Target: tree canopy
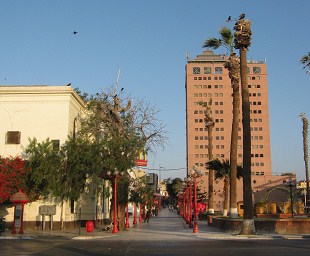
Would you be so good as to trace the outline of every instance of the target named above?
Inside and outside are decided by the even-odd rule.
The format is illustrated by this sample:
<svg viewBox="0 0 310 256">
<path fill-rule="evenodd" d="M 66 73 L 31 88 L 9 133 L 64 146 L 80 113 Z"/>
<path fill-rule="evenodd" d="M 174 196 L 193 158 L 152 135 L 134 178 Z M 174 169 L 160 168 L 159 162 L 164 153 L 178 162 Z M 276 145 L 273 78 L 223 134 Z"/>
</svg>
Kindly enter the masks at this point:
<svg viewBox="0 0 310 256">
<path fill-rule="evenodd" d="M 42 142 L 38 142 L 35 138 L 29 140 L 29 144 L 24 151 L 31 170 L 31 186 L 33 191 L 40 191 L 41 196 L 50 196 L 59 197 L 63 200 L 68 199 L 72 199 L 77 200 L 83 191 L 91 186 L 96 188 L 97 193 L 102 189 L 102 179 L 108 179 L 113 183 L 114 178 L 108 175 L 108 171 L 113 171 L 117 169 L 120 173 L 125 173 L 130 169 L 135 166 L 135 161 L 139 153 L 143 150 L 150 151 L 155 149 L 155 146 L 164 145 L 166 139 L 164 125 L 157 117 L 158 112 L 155 108 L 141 100 L 137 100 L 135 104 L 132 104 L 132 99 L 121 97 L 115 93 L 98 93 L 87 98 L 87 108 L 84 115 L 80 117 L 80 130 L 72 136 L 69 136 L 66 142 L 59 147 L 55 149 L 53 142 L 48 139 Z M 129 183 L 120 181 L 119 186 L 122 193 L 126 192 L 123 198 L 128 198 L 128 189 Z M 128 199 L 118 201 L 124 203 Z M 123 196 L 119 193 L 118 197 Z"/>
</svg>

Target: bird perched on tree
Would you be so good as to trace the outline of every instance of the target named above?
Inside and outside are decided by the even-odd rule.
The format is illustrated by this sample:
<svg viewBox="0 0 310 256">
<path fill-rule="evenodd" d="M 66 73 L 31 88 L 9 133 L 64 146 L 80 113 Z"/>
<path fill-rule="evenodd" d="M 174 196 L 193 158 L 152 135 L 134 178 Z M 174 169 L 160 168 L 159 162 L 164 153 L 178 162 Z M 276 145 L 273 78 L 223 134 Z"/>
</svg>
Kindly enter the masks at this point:
<svg viewBox="0 0 310 256">
<path fill-rule="evenodd" d="M 239 20 L 241 19 L 244 19 L 245 18 L 245 14 L 243 12 L 241 15 L 240 13 Z"/>
</svg>

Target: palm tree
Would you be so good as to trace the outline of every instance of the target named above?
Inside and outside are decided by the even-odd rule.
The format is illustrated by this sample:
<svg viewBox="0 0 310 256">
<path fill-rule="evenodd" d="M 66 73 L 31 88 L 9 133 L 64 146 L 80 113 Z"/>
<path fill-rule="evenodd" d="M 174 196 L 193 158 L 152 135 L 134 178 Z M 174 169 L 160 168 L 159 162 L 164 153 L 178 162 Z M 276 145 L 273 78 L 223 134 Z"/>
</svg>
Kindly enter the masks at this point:
<svg viewBox="0 0 310 256">
<path fill-rule="evenodd" d="M 302 120 L 303 124 L 303 142 L 304 160 L 305 164 L 306 180 L 307 199 L 306 203 L 308 207 L 309 205 L 309 198 L 310 194 L 309 181 L 309 174 L 308 159 L 309 161 L 308 152 L 308 126 L 309 124 L 307 118 L 305 117 L 305 113 L 301 113 L 300 116 Z M 307 212 L 309 211 L 307 207 Z"/>
<path fill-rule="evenodd" d="M 208 105 L 206 102 L 200 102 L 199 104 L 204 107 L 206 108 L 205 115 L 204 124 L 205 122 L 205 128 L 207 129 L 208 133 L 208 152 L 209 160 L 210 162 L 213 158 L 212 147 L 213 149 L 213 138 L 212 133 L 215 123 L 210 106 L 212 104 L 212 100 L 211 98 Z M 209 171 L 208 178 L 208 213 L 214 214 L 214 188 L 213 190 L 214 184 L 214 171 L 210 169 Z"/>
<path fill-rule="evenodd" d="M 207 168 L 211 170 L 214 170 L 215 174 L 215 180 L 219 180 L 224 179 L 224 205 L 223 216 L 227 216 L 228 208 L 228 201 L 229 193 L 230 181 L 231 171 L 231 167 L 230 163 L 228 159 L 220 161 L 218 158 L 211 161 L 207 162 Z M 238 166 L 238 170 L 237 174 L 235 178 L 239 179 L 242 175 L 242 171 L 241 166 Z"/>
<path fill-rule="evenodd" d="M 302 68 L 307 69 L 309 70 L 305 71 L 309 74 L 310 74 L 310 52 L 307 53 L 309 54 L 302 56 L 302 59 L 301 57 L 300 62 L 305 66 Z"/>
<path fill-rule="evenodd" d="M 244 214 L 244 219 L 241 234 L 255 234 L 254 218 L 252 196 L 251 173 L 251 141 L 250 118 L 250 109 L 249 94 L 247 76 L 247 59 L 246 57 L 247 51 L 251 43 L 251 21 L 245 19 L 245 14 L 241 14 L 239 19 L 236 23 L 234 27 L 235 32 L 234 35 L 234 45 L 236 49 L 239 49 L 240 55 L 240 72 L 241 76 L 242 98 L 242 107 L 243 141 L 243 192 Z"/>
<path fill-rule="evenodd" d="M 239 89 L 239 85 L 240 61 L 234 52 L 233 35 L 232 31 L 226 27 L 222 27 L 219 31 L 220 37 L 219 39 L 215 38 L 212 38 L 205 40 L 203 47 L 211 48 L 216 49 L 223 46 L 229 50 L 230 56 L 228 60 L 223 66 L 229 71 L 229 76 L 231 80 L 231 84 L 233 88 L 233 114 L 231 135 L 230 158 L 230 171 L 232 175 L 230 175 L 230 218 L 234 218 L 238 217 L 237 204 L 237 188 L 236 184 L 237 164 L 238 137 L 239 119 L 240 98 Z"/>
</svg>

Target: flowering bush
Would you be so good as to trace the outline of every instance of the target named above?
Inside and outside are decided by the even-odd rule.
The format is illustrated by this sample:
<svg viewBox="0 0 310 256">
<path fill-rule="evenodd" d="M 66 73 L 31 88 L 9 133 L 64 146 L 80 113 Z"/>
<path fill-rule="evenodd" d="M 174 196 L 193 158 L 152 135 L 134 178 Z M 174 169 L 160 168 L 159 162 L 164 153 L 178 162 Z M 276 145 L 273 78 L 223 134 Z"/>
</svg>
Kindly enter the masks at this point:
<svg viewBox="0 0 310 256">
<path fill-rule="evenodd" d="M 25 161 L 19 157 L 14 157 L 2 158 L 0 155 L 0 203 L 2 203 L 10 198 L 10 196 L 17 192 L 19 189 L 24 190 L 25 190 L 26 186 L 25 187 L 27 177 L 30 172 L 30 169 L 25 166 Z"/>
</svg>

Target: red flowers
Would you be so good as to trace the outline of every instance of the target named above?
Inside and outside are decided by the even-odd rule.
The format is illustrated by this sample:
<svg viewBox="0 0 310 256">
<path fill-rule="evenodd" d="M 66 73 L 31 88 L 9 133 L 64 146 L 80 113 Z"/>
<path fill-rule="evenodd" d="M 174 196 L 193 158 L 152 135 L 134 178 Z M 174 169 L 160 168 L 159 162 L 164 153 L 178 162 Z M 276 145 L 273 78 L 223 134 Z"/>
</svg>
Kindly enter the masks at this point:
<svg viewBox="0 0 310 256">
<path fill-rule="evenodd" d="M 4 158 L 0 157 L 0 203 L 2 203 L 10 198 L 10 196 L 16 192 L 20 189 L 22 190 L 25 189 L 26 178 L 30 172 L 30 169 L 25 166 L 25 161 L 19 157 L 14 157 Z"/>
</svg>

